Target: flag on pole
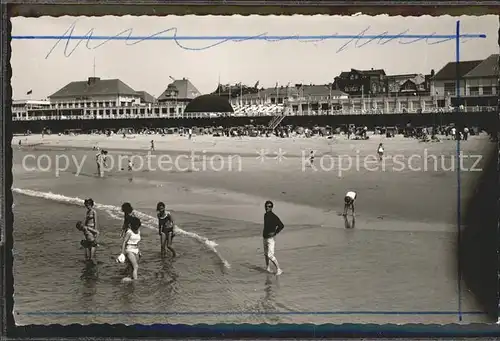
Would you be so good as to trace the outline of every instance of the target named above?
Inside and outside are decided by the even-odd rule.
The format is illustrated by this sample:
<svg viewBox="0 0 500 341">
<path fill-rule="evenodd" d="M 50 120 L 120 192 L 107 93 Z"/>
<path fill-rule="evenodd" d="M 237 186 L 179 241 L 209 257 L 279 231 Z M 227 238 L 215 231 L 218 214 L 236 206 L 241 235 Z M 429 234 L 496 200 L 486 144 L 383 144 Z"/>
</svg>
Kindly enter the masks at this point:
<svg viewBox="0 0 500 341">
<path fill-rule="evenodd" d="M 31 95 L 33 91 L 31 90 L 30 90 L 25 94 L 27 95 Z"/>
</svg>

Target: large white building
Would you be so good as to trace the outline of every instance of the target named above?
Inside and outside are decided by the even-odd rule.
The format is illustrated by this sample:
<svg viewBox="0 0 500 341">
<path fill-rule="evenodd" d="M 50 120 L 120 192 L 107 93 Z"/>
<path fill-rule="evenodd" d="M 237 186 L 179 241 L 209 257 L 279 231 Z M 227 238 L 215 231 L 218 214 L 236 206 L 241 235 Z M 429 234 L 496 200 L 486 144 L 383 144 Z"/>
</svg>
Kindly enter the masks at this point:
<svg viewBox="0 0 500 341">
<path fill-rule="evenodd" d="M 23 100 L 13 100 L 12 107 L 12 118 L 15 120 L 25 120 L 29 119 L 28 115 L 28 111 L 38 109 L 50 109 L 50 101 L 46 100 L 34 100 L 27 99 Z"/>
<path fill-rule="evenodd" d="M 171 117 L 176 117 L 182 114 L 183 105 L 168 103 L 164 105 L 156 105 L 156 98 L 144 91 L 136 91 L 119 79 L 102 79 L 95 77 L 91 77 L 86 81 L 76 81 L 68 84 L 47 98 L 49 99 L 44 106 L 19 108 L 19 113 L 14 114 L 14 119 L 68 119 L 91 118 L 127 118 L 160 116 Z"/>
<path fill-rule="evenodd" d="M 466 88 L 466 96 L 490 96 L 499 94 L 497 89 L 499 76 L 499 54 L 494 54 L 483 61 L 464 76 Z"/>
</svg>

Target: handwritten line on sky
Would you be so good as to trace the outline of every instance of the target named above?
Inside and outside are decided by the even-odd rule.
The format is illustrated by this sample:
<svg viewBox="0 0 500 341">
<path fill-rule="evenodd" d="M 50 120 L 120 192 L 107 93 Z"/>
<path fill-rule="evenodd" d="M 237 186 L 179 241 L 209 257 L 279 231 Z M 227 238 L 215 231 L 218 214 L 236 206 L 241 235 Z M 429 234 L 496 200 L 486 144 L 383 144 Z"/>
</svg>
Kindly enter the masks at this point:
<svg viewBox="0 0 500 341">
<path fill-rule="evenodd" d="M 358 34 L 341 35 L 337 33 L 325 35 L 268 35 L 267 32 L 256 35 L 248 36 L 229 35 L 225 36 L 180 36 L 177 34 L 178 30 L 175 26 L 155 33 L 148 36 L 133 36 L 133 28 L 126 29 L 113 36 L 106 36 L 94 35 L 95 28 L 89 29 L 85 35 L 74 35 L 77 20 L 71 24 L 65 32 L 61 35 L 14 35 L 11 39 L 18 40 L 56 40 L 54 46 L 50 49 L 45 58 L 47 59 L 60 42 L 65 40 L 64 54 L 67 58 L 75 51 L 82 42 L 86 40 L 86 45 L 87 49 L 95 49 L 103 45 L 112 40 L 125 41 L 127 45 L 134 45 L 147 40 L 162 40 L 173 41 L 181 49 L 192 51 L 200 51 L 209 49 L 229 42 L 238 43 L 251 40 L 271 42 L 286 41 L 294 40 L 305 43 L 312 43 L 323 42 L 327 40 L 348 40 L 336 52 L 338 53 L 345 50 L 350 45 L 360 48 L 378 39 L 378 45 L 384 45 L 396 39 L 399 39 L 399 44 L 412 44 L 423 40 L 430 45 L 438 44 L 459 38 L 463 42 L 472 39 L 477 39 L 486 38 L 486 34 L 438 34 L 434 32 L 430 34 L 408 34 L 409 28 L 397 34 L 391 34 L 387 31 L 376 35 L 370 34 L 366 34 L 370 27 L 365 28 Z M 182 40 L 189 40 L 216 41 L 201 47 L 191 47 L 181 44 Z M 77 41 L 76 46 L 68 52 L 69 45 L 70 41 Z M 90 41 L 103 41 L 97 45 L 91 48 Z M 409 40 L 404 42 L 403 39 Z M 362 40 L 363 44 L 359 44 Z"/>
<path fill-rule="evenodd" d="M 456 39 L 456 35 L 419 34 L 390 35 L 386 34 L 384 35 L 307 35 L 303 36 L 299 35 L 275 36 L 262 35 L 252 36 L 167 36 L 98 36 L 91 35 L 75 36 L 41 35 L 18 35 L 10 36 L 14 40 L 59 40 L 63 39 L 76 40 L 161 40 L 317 40 L 340 39 L 370 39 L 368 40 L 378 39 Z M 486 38 L 486 34 L 461 34 L 457 38 L 479 39 Z"/>
</svg>

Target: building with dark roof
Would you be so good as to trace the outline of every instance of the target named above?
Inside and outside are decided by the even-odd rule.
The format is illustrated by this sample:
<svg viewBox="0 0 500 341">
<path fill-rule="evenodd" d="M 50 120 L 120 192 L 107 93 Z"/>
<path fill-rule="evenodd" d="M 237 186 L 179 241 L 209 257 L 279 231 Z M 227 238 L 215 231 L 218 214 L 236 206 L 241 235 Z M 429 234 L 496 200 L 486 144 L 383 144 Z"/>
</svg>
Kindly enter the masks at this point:
<svg viewBox="0 0 500 341">
<path fill-rule="evenodd" d="M 169 116 L 176 117 L 181 115 L 184 105 L 181 103 L 165 103 L 161 106 L 157 105 L 157 100 L 150 94 L 145 91 L 136 91 L 119 79 L 101 79 L 97 77 L 91 77 L 86 81 L 81 81 L 71 82 L 53 94 L 49 96 L 50 104 L 50 109 L 54 112 L 40 112 L 39 114 L 43 116 L 61 116 L 61 115 L 73 117 L 116 118 L 121 118 L 161 116 Z"/>
<path fill-rule="evenodd" d="M 490 96 L 499 94 L 498 93 L 497 85 L 498 87 L 499 69 L 499 54 L 493 54 L 487 58 L 463 76 L 466 86 L 466 96 Z"/>
<path fill-rule="evenodd" d="M 440 98 L 450 97 L 456 95 L 456 81 L 457 77 L 460 78 L 460 89 L 461 91 L 460 96 L 465 96 L 465 83 L 464 76 L 482 62 L 481 60 L 476 60 L 472 61 L 465 61 L 458 63 L 458 74 L 457 71 L 457 62 L 449 62 L 431 78 L 431 95 Z"/>
<path fill-rule="evenodd" d="M 157 99 L 159 103 L 166 102 L 189 102 L 202 94 L 198 90 L 188 79 L 184 78 L 183 79 L 175 80 L 167 86 L 167 88 Z"/>
<path fill-rule="evenodd" d="M 431 95 L 435 96 L 440 107 L 451 105 L 455 106 L 459 105 L 470 106 L 484 106 L 495 107 L 498 102 L 498 79 L 499 75 L 498 68 L 498 54 L 494 54 L 483 60 L 465 61 L 459 63 L 451 62 L 445 65 L 431 80 Z M 456 86 L 457 75 L 460 79 L 460 93 L 457 97 Z"/>
<path fill-rule="evenodd" d="M 184 113 L 232 113 L 234 112 L 233 108 L 229 102 L 227 98 L 215 95 L 209 95 L 202 95 L 192 100 L 185 108 Z"/>
<path fill-rule="evenodd" d="M 89 77 L 87 81 L 75 81 L 68 84 L 48 97 L 52 105 L 56 108 L 107 108 L 105 107 L 141 105 L 141 95 L 122 81 L 118 79 L 106 79 L 102 80 L 97 77 Z"/>
</svg>

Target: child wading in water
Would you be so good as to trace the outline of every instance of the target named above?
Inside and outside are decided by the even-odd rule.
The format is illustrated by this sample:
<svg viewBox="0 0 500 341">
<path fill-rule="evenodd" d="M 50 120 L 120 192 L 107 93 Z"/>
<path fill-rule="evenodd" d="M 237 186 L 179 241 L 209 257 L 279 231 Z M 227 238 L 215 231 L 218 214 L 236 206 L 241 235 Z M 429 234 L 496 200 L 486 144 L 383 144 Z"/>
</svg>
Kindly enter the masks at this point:
<svg viewBox="0 0 500 341">
<path fill-rule="evenodd" d="M 85 225 L 80 221 L 76 222 L 76 228 L 83 233 L 85 239 L 81 241 L 81 245 L 85 251 L 85 260 L 89 261 L 89 260 L 95 263 L 95 252 L 97 244 L 96 240 L 99 233 L 96 229 Z"/>
<path fill-rule="evenodd" d="M 172 252 L 173 257 L 176 257 L 176 253 L 172 246 L 172 242 L 174 235 L 174 221 L 170 212 L 166 210 L 166 205 L 162 202 L 157 203 L 157 214 L 159 225 L 159 234 L 161 238 L 161 255 L 164 256 L 166 252 L 166 248 Z"/>
<path fill-rule="evenodd" d="M 97 229 L 97 217 L 96 212 L 94 208 L 95 203 L 94 203 L 93 199 L 89 198 L 84 200 L 84 205 L 87 209 L 85 217 L 84 225 L 92 228 Z"/>
<path fill-rule="evenodd" d="M 139 266 L 138 263 L 141 256 L 138 245 L 141 239 L 140 231 L 141 223 L 140 219 L 134 216 L 130 216 L 128 220 L 129 223 L 123 239 L 121 254 L 125 256 L 127 261 L 128 269 L 132 268 L 132 276 L 122 279 L 125 281 L 136 280 L 138 276 L 138 270 Z"/>
</svg>

